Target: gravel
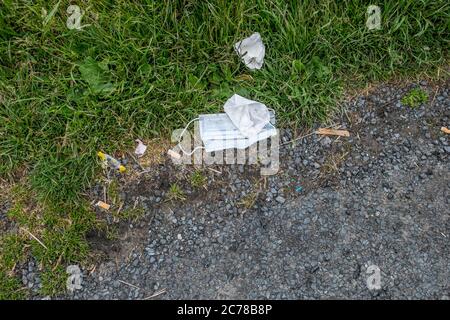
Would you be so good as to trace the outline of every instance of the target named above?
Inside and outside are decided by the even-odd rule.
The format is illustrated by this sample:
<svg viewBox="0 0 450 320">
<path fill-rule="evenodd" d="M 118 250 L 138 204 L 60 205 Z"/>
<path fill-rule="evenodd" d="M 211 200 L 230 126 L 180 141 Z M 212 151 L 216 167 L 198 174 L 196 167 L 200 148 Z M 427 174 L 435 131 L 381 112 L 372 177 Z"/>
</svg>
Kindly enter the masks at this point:
<svg viewBox="0 0 450 320">
<path fill-rule="evenodd" d="M 117 250 L 111 250 L 112 240 L 101 247 L 95 245 L 97 239 L 93 239 L 93 247 L 108 256 L 93 271 L 83 270 L 83 288 L 70 295 L 59 297 L 66 299 L 143 299 L 164 288 L 166 290 L 154 299 L 313 299 L 336 298 L 381 299 L 449 299 L 450 257 L 449 191 L 448 136 L 440 131 L 441 126 L 449 126 L 450 101 L 448 83 L 437 86 L 421 80 L 420 86 L 429 92 L 430 102 L 414 109 L 402 105 L 400 100 L 415 84 L 403 86 L 381 85 L 368 94 L 356 97 L 345 103 L 344 110 L 333 122 L 350 131 L 350 138 L 312 135 L 280 148 L 280 170 L 277 175 L 262 178 L 256 166 L 224 165 L 201 169 L 208 179 L 207 189 L 190 187 L 189 176 L 195 169 L 190 166 L 176 166 L 168 160 L 137 179 L 122 186 L 121 195 L 125 202 L 124 209 L 133 206 L 137 198 L 146 212 L 142 220 L 133 223 L 133 228 L 121 228 L 120 241 L 116 239 Z M 167 201 L 166 193 L 173 182 L 177 182 L 185 193 L 186 201 Z M 380 269 L 381 289 L 368 289 L 369 265 Z M 282 141 L 289 141 L 299 135 L 291 130 L 282 130 Z M 243 205 L 243 199 L 249 195 L 256 195 L 252 207 Z M 25 285 L 33 279 L 23 277 Z"/>
</svg>

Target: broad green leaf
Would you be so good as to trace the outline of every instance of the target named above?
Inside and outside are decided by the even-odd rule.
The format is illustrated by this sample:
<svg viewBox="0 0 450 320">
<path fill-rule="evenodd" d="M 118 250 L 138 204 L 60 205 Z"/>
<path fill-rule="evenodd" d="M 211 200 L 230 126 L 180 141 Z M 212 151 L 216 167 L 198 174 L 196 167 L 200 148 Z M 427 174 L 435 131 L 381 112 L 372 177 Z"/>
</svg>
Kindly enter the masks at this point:
<svg viewBox="0 0 450 320">
<path fill-rule="evenodd" d="M 81 78 L 89 84 L 89 86 L 93 92 L 98 93 L 110 92 L 114 90 L 114 86 L 111 82 L 111 75 L 108 68 L 107 63 L 103 62 L 99 62 L 95 61 L 92 57 L 87 57 L 79 67 Z"/>
</svg>

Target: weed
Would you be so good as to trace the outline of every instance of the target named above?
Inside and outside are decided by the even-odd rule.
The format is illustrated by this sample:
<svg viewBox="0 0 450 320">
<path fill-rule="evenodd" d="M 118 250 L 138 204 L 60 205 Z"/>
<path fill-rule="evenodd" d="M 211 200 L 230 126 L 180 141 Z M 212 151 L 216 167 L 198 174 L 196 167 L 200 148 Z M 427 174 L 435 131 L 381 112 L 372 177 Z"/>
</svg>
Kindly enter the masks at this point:
<svg viewBox="0 0 450 320">
<path fill-rule="evenodd" d="M 105 221 L 99 219 L 96 223 L 95 230 L 100 234 L 106 238 L 106 239 L 111 241 L 120 239 L 119 238 L 119 230 L 117 224 L 110 224 Z"/>
<path fill-rule="evenodd" d="M 258 197 L 259 193 L 255 191 L 256 192 L 251 192 L 244 196 L 243 196 L 239 202 L 239 205 L 243 206 L 244 208 L 249 209 L 253 207 Z"/>
<path fill-rule="evenodd" d="M 117 226 L 115 225 L 106 225 L 105 231 L 106 239 L 110 240 L 111 241 L 118 240 L 119 238 L 119 230 Z"/>
<path fill-rule="evenodd" d="M 425 91 L 419 88 L 415 88 L 410 91 L 401 99 L 401 103 L 406 106 L 408 106 L 411 108 L 415 108 L 427 102 L 428 100 L 428 93 Z"/>
<path fill-rule="evenodd" d="M 109 201 L 109 203 L 113 204 L 114 205 L 118 205 L 120 201 L 119 186 L 118 181 L 114 179 L 108 185 L 107 193 Z"/>
<path fill-rule="evenodd" d="M 339 170 L 342 164 L 346 158 L 348 154 L 348 152 L 343 151 L 345 152 L 339 153 L 330 153 L 327 157 L 323 165 L 321 166 L 320 171 L 320 175 L 322 176 L 333 175 L 337 175 L 339 174 Z"/>
<path fill-rule="evenodd" d="M 191 186 L 195 188 L 205 188 L 206 190 L 207 177 L 203 175 L 201 171 L 200 170 L 196 170 L 191 176 L 190 183 L 191 181 Z"/>
<path fill-rule="evenodd" d="M 119 216 L 122 219 L 134 221 L 136 221 L 143 217 L 145 213 L 145 211 L 143 207 L 137 207 L 135 208 L 131 208 L 120 211 Z"/>
<path fill-rule="evenodd" d="M 184 193 L 179 186 L 175 183 L 171 185 L 167 194 L 167 200 L 170 201 L 181 201 L 186 200 L 185 194 Z"/>
</svg>

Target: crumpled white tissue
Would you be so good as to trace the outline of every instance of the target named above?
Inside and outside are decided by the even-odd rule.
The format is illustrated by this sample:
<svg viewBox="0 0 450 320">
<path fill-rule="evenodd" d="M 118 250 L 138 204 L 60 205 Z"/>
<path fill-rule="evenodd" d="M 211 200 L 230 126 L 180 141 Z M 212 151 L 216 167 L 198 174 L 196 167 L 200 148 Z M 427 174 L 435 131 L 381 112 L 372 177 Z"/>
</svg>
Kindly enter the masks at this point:
<svg viewBox="0 0 450 320">
<path fill-rule="evenodd" d="M 263 64 L 265 53 L 265 47 L 262 41 L 260 34 L 257 32 L 248 37 L 238 42 L 234 45 L 235 50 L 242 59 L 246 66 L 250 69 L 260 69 Z"/>
<path fill-rule="evenodd" d="M 147 148 L 147 146 L 143 144 L 143 143 L 140 139 L 136 139 L 135 142 L 139 143 L 138 144 L 135 150 L 135 154 L 139 157 L 141 157 L 145 152 Z"/>
<path fill-rule="evenodd" d="M 250 138 L 255 137 L 270 121 L 270 114 L 268 108 L 263 104 L 259 102 L 247 99 L 235 93 L 230 99 L 228 99 L 224 106 L 224 110 L 234 124 L 245 137 Z"/>
</svg>

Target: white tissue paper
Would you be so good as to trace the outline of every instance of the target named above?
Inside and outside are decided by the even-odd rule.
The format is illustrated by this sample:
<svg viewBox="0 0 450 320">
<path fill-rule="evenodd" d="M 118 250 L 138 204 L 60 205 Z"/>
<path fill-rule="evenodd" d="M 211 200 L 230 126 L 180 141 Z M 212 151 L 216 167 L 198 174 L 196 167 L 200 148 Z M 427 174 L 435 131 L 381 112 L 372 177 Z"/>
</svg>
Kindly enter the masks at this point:
<svg viewBox="0 0 450 320">
<path fill-rule="evenodd" d="M 270 122 L 270 114 L 268 108 L 263 104 L 259 102 L 247 99 L 235 93 L 231 98 L 227 100 L 224 106 L 224 111 L 230 118 L 233 123 L 239 130 L 242 135 L 248 138 L 254 137 L 256 135 Z"/>
<path fill-rule="evenodd" d="M 143 142 L 141 140 L 137 139 L 134 141 L 138 143 L 138 145 L 135 150 L 135 154 L 139 157 L 143 156 L 147 148 L 147 146 L 143 144 Z"/>
<path fill-rule="evenodd" d="M 246 66 L 251 69 L 259 69 L 262 67 L 265 54 L 265 47 L 262 41 L 260 34 L 256 32 L 249 37 L 242 40 L 238 42 L 234 45 L 235 50 L 242 59 Z"/>
</svg>

